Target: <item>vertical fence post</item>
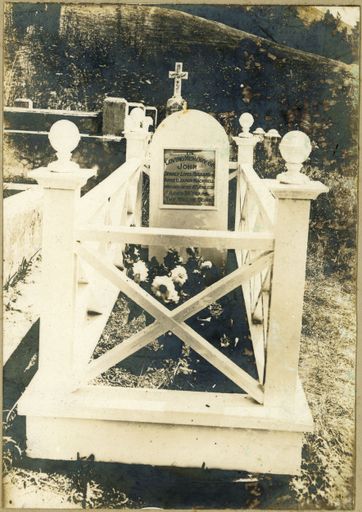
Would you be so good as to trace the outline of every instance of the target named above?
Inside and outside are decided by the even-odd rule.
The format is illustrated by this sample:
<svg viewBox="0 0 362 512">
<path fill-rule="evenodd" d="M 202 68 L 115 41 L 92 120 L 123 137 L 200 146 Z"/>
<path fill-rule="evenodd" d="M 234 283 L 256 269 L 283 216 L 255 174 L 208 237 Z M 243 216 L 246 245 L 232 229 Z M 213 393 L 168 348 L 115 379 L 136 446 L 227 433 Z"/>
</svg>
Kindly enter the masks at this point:
<svg viewBox="0 0 362 512">
<path fill-rule="evenodd" d="M 254 119 L 252 115 L 248 113 L 243 113 L 239 119 L 239 123 L 242 129 L 238 136 L 232 138 L 238 146 L 238 170 L 236 178 L 236 190 L 235 221 L 235 231 L 239 231 L 241 223 L 241 215 L 244 202 L 244 198 L 247 191 L 246 189 L 247 185 L 246 182 L 241 180 L 241 165 L 245 164 L 253 166 L 254 160 L 254 149 L 256 145 L 260 140 L 259 136 L 250 133 L 250 129 L 254 122 Z"/>
<path fill-rule="evenodd" d="M 254 122 L 253 116 L 249 113 L 243 113 L 239 119 L 239 123 L 242 129 L 242 130 L 237 137 L 233 137 L 233 139 L 236 143 L 238 147 L 238 164 L 240 165 L 244 164 L 253 165 L 254 161 L 254 149 L 256 145 L 260 140 L 260 138 L 258 135 L 254 135 L 250 133 L 250 129 Z"/>
<path fill-rule="evenodd" d="M 151 135 L 148 130 L 153 121 L 151 117 L 145 115 L 145 111 L 140 108 L 134 108 L 126 120 L 124 133 L 126 140 L 126 161 L 132 158 L 136 158 L 144 160 L 146 155 L 148 145 Z M 143 174 L 142 171 L 130 181 L 127 193 L 127 214 L 132 215 L 132 222 L 138 226 L 141 222 Z"/>
<path fill-rule="evenodd" d="M 140 108 L 134 108 L 126 119 L 125 126 L 124 135 L 126 139 L 126 161 L 132 158 L 141 158 L 145 155 L 147 147 L 151 134 L 148 130 L 149 126 L 153 122 L 152 118 L 145 115 L 145 111 Z"/>
<path fill-rule="evenodd" d="M 63 120 L 55 123 L 49 133 L 49 139 L 52 146 L 57 152 L 58 159 L 47 167 L 35 169 L 30 174 L 44 189 L 42 248 L 42 268 L 39 353 L 39 374 L 48 386 L 70 386 L 72 377 L 75 317 L 75 302 L 77 282 L 77 263 L 74 251 L 74 235 L 76 208 L 80 193 L 80 189 L 95 172 L 87 169 L 79 169 L 78 165 L 71 161 L 71 153 L 79 143 L 80 137 L 78 129 L 73 123 Z"/>
<path fill-rule="evenodd" d="M 267 349 L 264 405 L 286 409 L 294 409 L 295 397 L 298 375 L 298 367 L 302 318 L 310 207 L 311 200 L 316 199 L 318 195 L 329 190 L 322 183 L 310 181 L 308 177 L 299 172 L 304 161 L 308 158 L 311 148 L 309 139 L 304 133 L 295 131 L 287 133 L 280 145 L 281 154 L 286 161 L 287 172 L 280 174 L 274 182 L 270 182 L 270 189 L 276 200 L 274 260 L 272 274 Z"/>
</svg>

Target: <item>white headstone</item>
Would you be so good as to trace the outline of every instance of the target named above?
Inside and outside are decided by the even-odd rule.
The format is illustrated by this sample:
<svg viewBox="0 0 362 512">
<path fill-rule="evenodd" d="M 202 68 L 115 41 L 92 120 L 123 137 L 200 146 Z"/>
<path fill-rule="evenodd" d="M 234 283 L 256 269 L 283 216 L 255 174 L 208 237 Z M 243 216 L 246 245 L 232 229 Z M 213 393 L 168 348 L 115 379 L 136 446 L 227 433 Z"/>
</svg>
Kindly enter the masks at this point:
<svg viewBox="0 0 362 512">
<path fill-rule="evenodd" d="M 226 230 L 228 218 L 228 183 L 229 143 L 227 135 L 222 126 L 210 115 L 198 110 L 185 110 L 170 115 L 160 124 L 154 135 L 150 148 L 150 227 L 219 230 Z M 209 256 L 211 254 L 220 261 L 221 255 L 215 251 L 202 251 Z M 158 250 L 152 254 L 160 256 L 162 251 Z"/>
</svg>

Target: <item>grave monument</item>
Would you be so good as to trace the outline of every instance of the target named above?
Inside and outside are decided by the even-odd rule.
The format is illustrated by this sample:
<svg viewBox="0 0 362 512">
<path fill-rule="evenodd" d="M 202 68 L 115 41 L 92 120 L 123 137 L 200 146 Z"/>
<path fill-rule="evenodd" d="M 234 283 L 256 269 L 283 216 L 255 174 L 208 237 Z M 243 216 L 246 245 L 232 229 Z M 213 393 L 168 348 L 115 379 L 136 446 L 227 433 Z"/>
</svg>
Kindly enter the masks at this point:
<svg viewBox="0 0 362 512">
<path fill-rule="evenodd" d="M 183 71 L 183 62 L 176 62 L 174 71 L 169 71 L 169 78 L 174 78 L 174 92 L 172 97 L 167 101 L 166 110 L 166 115 L 169 115 L 175 112 L 185 109 L 187 106 L 187 102 L 181 97 L 182 79 L 188 79 L 188 72 Z"/>
<path fill-rule="evenodd" d="M 196 110 L 182 110 L 167 117 L 157 128 L 150 146 L 150 227 L 211 230 L 226 230 L 228 214 L 228 184 L 229 144 L 227 135 L 223 127 L 209 114 Z M 221 261 L 224 257 L 220 251 L 208 250 L 203 253 L 214 260 Z M 161 257 L 164 251 L 154 250 L 153 255 Z"/>
</svg>

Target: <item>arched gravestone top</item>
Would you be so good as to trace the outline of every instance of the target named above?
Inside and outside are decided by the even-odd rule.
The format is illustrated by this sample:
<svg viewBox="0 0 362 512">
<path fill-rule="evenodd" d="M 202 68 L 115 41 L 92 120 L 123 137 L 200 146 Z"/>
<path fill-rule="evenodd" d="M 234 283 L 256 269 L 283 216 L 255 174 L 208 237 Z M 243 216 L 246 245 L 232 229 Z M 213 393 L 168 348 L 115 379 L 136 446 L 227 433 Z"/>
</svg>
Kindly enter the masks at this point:
<svg viewBox="0 0 362 512">
<path fill-rule="evenodd" d="M 196 144 L 205 147 L 215 146 L 219 148 L 225 147 L 229 152 L 229 143 L 227 134 L 221 124 L 211 115 L 199 110 L 184 110 L 172 114 L 163 120 L 156 130 L 152 141 L 151 150 L 157 151 L 157 146 L 164 146 L 172 144 L 179 144 L 186 147 L 191 147 Z"/>
<path fill-rule="evenodd" d="M 220 123 L 207 113 L 196 110 L 183 110 L 175 113 L 167 117 L 159 126 L 154 134 L 150 149 L 151 156 L 150 179 L 150 226 L 157 227 L 168 227 L 219 230 L 227 229 L 228 178 L 229 148 L 228 136 Z"/>
</svg>

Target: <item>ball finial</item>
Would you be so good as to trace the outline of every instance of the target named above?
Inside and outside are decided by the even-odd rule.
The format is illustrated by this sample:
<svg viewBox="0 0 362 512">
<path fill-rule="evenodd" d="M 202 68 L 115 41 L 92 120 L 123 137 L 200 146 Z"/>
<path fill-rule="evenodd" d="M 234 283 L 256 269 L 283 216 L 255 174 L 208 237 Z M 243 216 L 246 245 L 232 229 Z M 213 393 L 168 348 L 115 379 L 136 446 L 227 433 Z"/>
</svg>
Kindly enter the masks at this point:
<svg viewBox="0 0 362 512">
<path fill-rule="evenodd" d="M 250 133 L 250 129 L 254 122 L 254 117 L 249 113 L 243 113 L 239 118 L 239 123 L 242 129 L 242 131 L 239 135 L 239 137 L 250 137 L 254 136 Z"/>
<path fill-rule="evenodd" d="M 138 107 L 135 107 L 130 113 L 130 118 L 136 122 L 142 123 L 143 120 L 145 116 L 145 113 L 143 109 Z"/>
<path fill-rule="evenodd" d="M 80 139 L 80 134 L 78 128 L 75 124 L 70 121 L 66 120 L 61 120 L 54 123 L 51 128 L 48 137 L 51 144 L 54 149 L 58 152 L 64 152 L 62 151 L 72 152 L 76 148 L 79 143 Z"/>
<path fill-rule="evenodd" d="M 279 148 L 281 154 L 286 163 L 287 172 L 279 174 L 277 178 L 281 183 L 298 184 L 305 183 L 309 181 L 308 177 L 300 172 L 304 163 L 311 153 L 312 147 L 309 137 L 303 132 L 296 130 L 287 133 L 282 139 L 280 143 Z"/>
<path fill-rule="evenodd" d="M 145 112 L 142 108 L 138 107 L 135 108 L 134 107 L 126 118 L 125 123 L 125 132 L 140 132 L 144 131 L 144 127 L 143 125 L 145 121 Z"/>
<path fill-rule="evenodd" d="M 61 120 L 54 123 L 50 129 L 48 137 L 51 145 L 57 153 L 57 160 L 49 164 L 48 168 L 55 172 L 70 172 L 79 168 L 78 164 L 71 161 L 71 152 L 78 146 L 80 139 L 80 134 L 77 126 L 73 122 L 66 120 Z"/>
</svg>

